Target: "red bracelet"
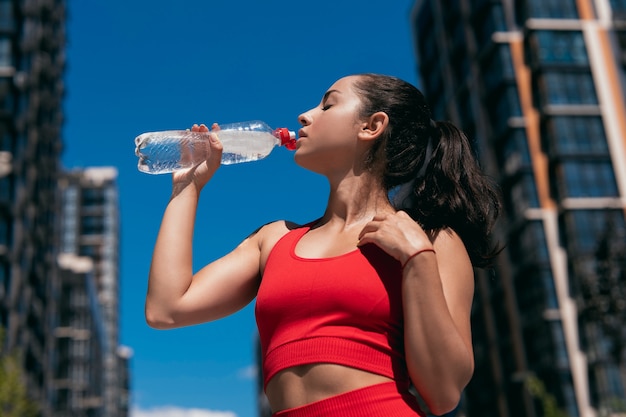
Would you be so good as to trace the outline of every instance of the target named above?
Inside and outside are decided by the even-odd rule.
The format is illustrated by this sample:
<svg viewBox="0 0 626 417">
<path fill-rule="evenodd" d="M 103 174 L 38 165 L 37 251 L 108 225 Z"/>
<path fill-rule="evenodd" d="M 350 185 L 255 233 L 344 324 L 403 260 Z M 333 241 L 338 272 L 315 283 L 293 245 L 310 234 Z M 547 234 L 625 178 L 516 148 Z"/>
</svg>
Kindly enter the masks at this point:
<svg viewBox="0 0 626 417">
<path fill-rule="evenodd" d="M 435 250 L 432 248 L 423 248 L 425 249 L 421 249 L 409 256 L 401 267 L 401 269 L 404 269 L 405 267 L 411 259 L 420 254 L 424 252 L 432 252 L 436 254 Z"/>
</svg>

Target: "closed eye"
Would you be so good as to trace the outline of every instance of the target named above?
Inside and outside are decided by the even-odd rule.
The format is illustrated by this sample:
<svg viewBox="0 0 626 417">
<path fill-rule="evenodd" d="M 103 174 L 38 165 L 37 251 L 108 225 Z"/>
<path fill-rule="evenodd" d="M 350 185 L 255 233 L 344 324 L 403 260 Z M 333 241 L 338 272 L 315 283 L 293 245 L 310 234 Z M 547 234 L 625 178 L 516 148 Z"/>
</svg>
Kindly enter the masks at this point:
<svg viewBox="0 0 626 417">
<path fill-rule="evenodd" d="M 321 102 L 321 107 L 322 111 L 325 111 L 332 107 L 332 104 L 328 104 L 327 101 L 332 93 L 341 93 L 337 90 L 330 90 L 325 93 Z"/>
</svg>

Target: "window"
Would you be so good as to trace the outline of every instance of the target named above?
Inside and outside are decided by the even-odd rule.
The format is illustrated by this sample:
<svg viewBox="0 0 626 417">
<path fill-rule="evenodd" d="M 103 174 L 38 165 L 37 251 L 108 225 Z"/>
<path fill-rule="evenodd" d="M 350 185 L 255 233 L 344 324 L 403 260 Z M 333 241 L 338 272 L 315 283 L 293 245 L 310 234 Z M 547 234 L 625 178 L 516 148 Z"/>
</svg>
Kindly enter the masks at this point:
<svg viewBox="0 0 626 417">
<path fill-rule="evenodd" d="M 13 67 L 12 51 L 12 47 L 10 39 L 6 37 L 0 37 L 0 67 Z"/>
<path fill-rule="evenodd" d="M 542 221 L 534 220 L 526 223 L 524 227 L 520 232 L 518 236 L 511 238 L 512 255 L 517 259 L 534 264 L 546 264 L 549 262 L 548 249 L 545 237 L 545 234 Z"/>
<path fill-rule="evenodd" d="M 535 182 L 532 174 L 525 174 L 511 187 L 510 196 L 510 205 L 516 218 L 522 218 L 526 209 L 539 206 L 537 191 Z"/>
<path fill-rule="evenodd" d="M 499 156 L 500 158 L 501 164 L 506 175 L 512 175 L 523 169 L 530 168 L 530 158 L 525 130 L 520 128 L 510 130 L 512 131 L 506 138 Z"/>
<path fill-rule="evenodd" d="M 496 135 L 502 133 L 508 126 L 508 122 L 511 117 L 521 117 L 521 107 L 518 92 L 515 85 L 511 85 L 503 89 L 497 96 L 492 99 L 489 99 L 490 108 L 489 109 L 491 121 L 494 127 L 494 131 Z"/>
<path fill-rule="evenodd" d="M 619 368 L 614 366 L 610 366 L 612 367 L 607 367 L 606 371 L 607 375 L 608 385 L 607 389 L 611 395 L 611 397 L 618 398 L 624 393 L 624 386 L 622 385 L 622 381 L 620 375 Z"/>
<path fill-rule="evenodd" d="M 578 15 L 575 0 L 530 0 L 526 2 L 527 4 L 527 8 L 528 18 L 578 19 Z"/>
<path fill-rule="evenodd" d="M 622 15 L 622 16 L 626 14 L 626 0 L 610 0 L 611 7 L 614 15 Z"/>
<path fill-rule="evenodd" d="M 485 88 L 488 93 L 507 81 L 514 81 L 514 72 L 509 44 L 498 44 L 489 55 L 482 65 L 481 72 Z"/>
<path fill-rule="evenodd" d="M 13 0 L 0 0 L 0 31 L 12 31 L 14 27 L 13 3 Z"/>
<path fill-rule="evenodd" d="M 7 110 L 10 115 L 13 111 L 14 101 L 14 96 L 12 92 L 11 78 L 4 78 L 0 77 L 0 111 Z M 13 157 L 15 158 L 15 154 Z M 1 50 L 0 53 L 1 56 Z"/>
<path fill-rule="evenodd" d="M 537 263 L 545 263 L 549 262 L 548 251 L 543 223 L 539 221 L 532 221 L 527 226 L 520 237 L 523 248 L 528 251 L 528 252 Z"/>
<path fill-rule="evenodd" d="M 603 124 L 601 118 L 597 116 L 588 117 L 578 116 L 557 116 L 549 119 L 547 123 L 547 128 L 551 151 L 557 155 L 596 155 L 603 156 L 608 155 L 608 147 Z"/>
<path fill-rule="evenodd" d="M 616 228 L 624 228 L 624 216 L 622 211 L 618 210 L 590 210 L 571 210 L 564 212 L 562 220 L 567 248 L 579 256 L 586 254 L 595 254 L 599 241 L 606 230 L 609 224 Z"/>
<path fill-rule="evenodd" d="M 555 351 L 556 366 L 562 369 L 568 369 L 569 361 L 565 342 L 565 338 L 563 329 L 560 321 L 550 321 L 551 332 L 553 337 L 553 340 Z"/>
<path fill-rule="evenodd" d="M 562 369 L 559 374 L 564 397 L 565 409 L 567 413 L 566 415 L 573 417 L 577 417 L 581 415 L 578 411 L 577 399 L 573 387 L 572 382 L 572 378 L 569 370 Z"/>
<path fill-rule="evenodd" d="M 0 257 L 0 295 L 4 295 L 10 292 L 10 286 L 11 280 L 10 282 L 11 275 L 10 277 L 9 267 L 8 263 L 5 263 Z M 0 317 L 0 326 L 4 326 L 5 324 L 1 315 Z M 2 311 L 0 308 L 0 314 Z"/>
<path fill-rule="evenodd" d="M 567 160 L 557 165 L 556 174 L 557 188 L 561 198 L 604 197 L 614 197 L 618 196 L 616 181 L 612 165 L 610 161 L 601 161 Z"/>
<path fill-rule="evenodd" d="M 90 257 L 95 258 L 99 255 L 98 251 L 98 247 L 96 247 L 92 245 L 86 244 L 84 244 L 79 247 L 78 252 L 79 256 L 86 256 Z"/>
<path fill-rule="evenodd" d="M 95 235 L 102 234 L 104 230 L 104 220 L 102 216 L 96 215 L 98 216 L 83 216 L 81 220 L 81 233 L 84 235 Z"/>
<path fill-rule="evenodd" d="M 86 207 L 97 206 L 101 206 L 104 202 L 104 190 L 99 188 L 86 188 L 83 190 L 82 201 L 82 205 Z"/>
<path fill-rule="evenodd" d="M 588 58 L 583 37 L 582 32 L 578 31 L 536 31 L 531 38 L 531 43 L 535 44 L 538 59 L 540 63 L 545 64 L 549 63 L 588 64 Z"/>
<path fill-rule="evenodd" d="M 491 37 L 494 32 L 502 31 L 506 31 L 506 25 L 505 27 L 506 20 L 503 13 L 502 4 L 489 4 L 483 11 L 478 13 L 473 20 L 473 27 L 476 40 L 479 45 L 489 42 Z"/>
<path fill-rule="evenodd" d="M 11 180 L 9 176 L 0 177 L 0 205 L 4 205 L 10 206 L 13 200 L 12 192 L 13 190 L 13 185 Z"/>
<path fill-rule="evenodd" d="M 554 283 L 554 278 L 552 272 L 550 268 L 544 268 L 539 271 L 540 278 L 541 276 L 542 286 L 544 290 L 545 302 L 545 306 L 550 309 L 558 309 L 559 307 L 558 300 Z"/>
<path fill-rule="evenodd" d="M 589 72 L 548 72 L 544 74 L 542 81 L 543 87 L 543 95 L 544 104 L 551 105 L 597 104 L 598 103 L 592 77 Z"/>
<path fill-rule="evenodd" d="M 9 121 L 4 120 L 0 120 L 0 151 L 6 151 L 13 152 L 13 139 L 10 133 L 10 125 Z"/>
<path fill-rule="evenodd" d="M 558 300 L 556 294 L 552 272 L 549 264 L 544 265 L 529 265 L 529 268 L 522 268 L 517 271 L 515 275 L 515 291 L 518 307 L 530 321 L 541 321 L 543 327 L 544 315 L 546 309 L 553 310 L 558 308 Z"/>
</svg>

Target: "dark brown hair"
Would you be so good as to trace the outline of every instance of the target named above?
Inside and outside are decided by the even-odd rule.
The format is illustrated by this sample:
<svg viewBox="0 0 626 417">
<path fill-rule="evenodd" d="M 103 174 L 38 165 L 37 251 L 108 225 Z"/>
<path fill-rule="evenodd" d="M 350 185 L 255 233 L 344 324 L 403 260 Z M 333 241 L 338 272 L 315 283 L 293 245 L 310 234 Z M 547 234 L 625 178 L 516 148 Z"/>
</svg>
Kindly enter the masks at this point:
<svg viewBox="0 0 626 417">
<path fill-rule="evenodd" d="M 501 207 L 498 189 L 493 182 L 482 173 L 467 136 L 451 123 L 442 121 L 436 122 L 431 119 L 431 112 L 424 96 L 416 87 L 398 78 L 375 74 L 361 74 L 355 84 L 355 90 L 361 97 L 361 117 L 365 118 L 376 112 L 385 112 L 389 118 L 388 128 L 372 147 L 368 160 L 370 167 L 381 170 L 383 185 L 388 192 L 401 185 L 408 189 L 407 196 L 400 207 L 427 230 L 438 231 L 448 228 L 453 229 L 463 240 L 473 265 L 477 267 L 487 267 L 497 252 L 491 240 L 492 229 Z"/>
</svg>

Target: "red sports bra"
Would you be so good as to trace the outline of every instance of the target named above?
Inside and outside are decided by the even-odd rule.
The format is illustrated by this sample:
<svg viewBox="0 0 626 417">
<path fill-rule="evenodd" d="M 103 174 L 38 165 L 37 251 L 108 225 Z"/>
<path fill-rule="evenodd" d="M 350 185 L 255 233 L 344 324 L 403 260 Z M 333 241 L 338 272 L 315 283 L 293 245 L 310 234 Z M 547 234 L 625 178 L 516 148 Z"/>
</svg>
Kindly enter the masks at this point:
<svg viewBox="0 0 626 417">
<path fill-rule="evenodd" d="M 262 349 L 264 385 L 279 371 L 295 366 L 314 363 L 332 363 L 357 368 L 408 383 L 408 376 L 404 357 L 403 316 L 401 289 L 401 270 L 399 262 L 371 243 L 341 256 L 318 259 L 302 258 L 296 255 L 295 248 L 299 240 L 311 228 L 306 226 L 289 232 L 276 243 L 269 256 L 257 296 L 255 311 Z"/>
</svg>

